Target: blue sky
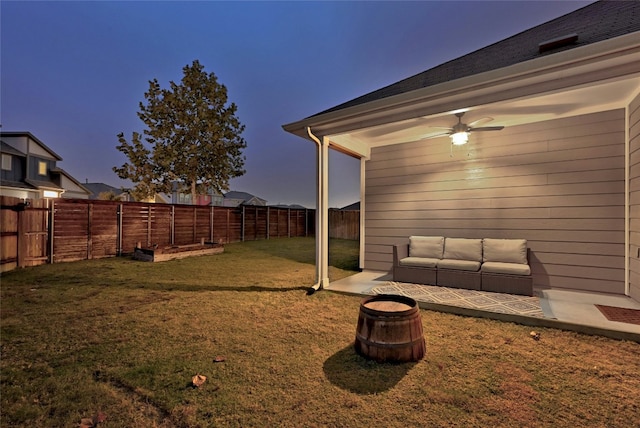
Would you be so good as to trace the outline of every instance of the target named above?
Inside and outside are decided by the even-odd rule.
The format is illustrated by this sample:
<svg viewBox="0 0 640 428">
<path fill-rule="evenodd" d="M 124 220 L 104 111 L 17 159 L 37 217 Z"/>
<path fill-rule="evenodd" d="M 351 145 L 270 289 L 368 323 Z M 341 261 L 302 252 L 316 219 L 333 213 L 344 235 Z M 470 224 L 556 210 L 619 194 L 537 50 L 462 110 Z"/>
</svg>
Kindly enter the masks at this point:
<svg viewBox="0 0 640 428">
<path fill-rule="evenodd" d="M 231 181 L 231 189 L 248 192 L 267 200 L 269 204 L 298 204 L 315 207 L 315 148 L 312 143 L 284 132 L 280 127 L 448 61 L 589 4 L 591 1 L 424 1 L 402 2 L 346 1 L 336 2 L 100 1 L 42 2 L 1 0 L 0 5 L 0 120 L 3 131 L 30 131 L 64 159 L 59 165 L 80 181 L 102 182 L 118 187 L 131 185 L 118 179 L 111 169 L 127 161 L 116 149 L 118 133 L 142 132 L 143 126 L 136 113 L 151 79 L 157 78 L 163 87 L 182 78 L 182 68 L 197 59 L 228 88 L 229 99 L 238 105 L 237 115 L 246 127 L 246 175 Z M 359 199 L 359 161 L 332 151 L 330 161 L 330 206 L 343 207 Z"/>
</svg>

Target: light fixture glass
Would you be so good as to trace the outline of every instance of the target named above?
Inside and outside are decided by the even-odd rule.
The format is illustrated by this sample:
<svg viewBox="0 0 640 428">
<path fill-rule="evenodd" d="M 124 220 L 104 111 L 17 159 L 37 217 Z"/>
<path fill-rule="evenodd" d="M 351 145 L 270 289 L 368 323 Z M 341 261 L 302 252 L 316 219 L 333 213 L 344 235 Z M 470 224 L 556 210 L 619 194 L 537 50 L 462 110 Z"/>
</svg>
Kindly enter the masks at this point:
<svg viewBox="0 0 640 428">
<path fill-rule="evenodd" d="M 453 145 L 463 145 L 467 143 L 469 134 L 470 133 L 462 131 L 464 132 L 457 132 L 451 135 L 451 140 Z"/>
<path fill-rule="evenodd" d="M 46 198 L 57 198 L 58 196 L 58 192 L 54 191 L 44 190 L 43 193 L 43 197 Z"/>
</svg>

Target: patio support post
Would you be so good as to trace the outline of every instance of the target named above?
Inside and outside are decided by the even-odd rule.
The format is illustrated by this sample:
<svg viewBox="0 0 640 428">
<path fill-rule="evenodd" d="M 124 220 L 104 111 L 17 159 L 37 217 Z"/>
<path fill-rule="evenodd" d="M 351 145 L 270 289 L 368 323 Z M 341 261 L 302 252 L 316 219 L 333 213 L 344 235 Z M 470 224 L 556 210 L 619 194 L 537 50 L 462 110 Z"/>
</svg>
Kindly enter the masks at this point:
<svg viewBox="0 0 640 428">
<path fill-rule="evenodd" d="M 365 243 L 365 174 L 365 166 L 366 158 L 361 156 L 360 161 L 360 193 L 359 230 L 359 267 L 362 271 L 364 269 Z"/>
<path fill-rule="evenodd" d="M 316 279 L 317 283 L 311 288 L 310 292 L 329 286 L 328 265 L 328 192 L 329 182 L 328 178 L 329 170 L 328 164 L 329 156 L 329 141 L 326 137 L 322 137 L 322 140 L 312 134 L 311 129 L 307 128 L 308 135 L 318 145 L 317 158 L 317 166 L 316 221 Z"/>
<path fill-rule="evenodd" d="M 630 296 L 630 232 L 630 168 L 630 118 L 629 103 L 625 108 L 625 226 L 625 236 L 624 241 L 625 247 L 625 273 L 624 292 L 626 296 Z"/>
</svg>

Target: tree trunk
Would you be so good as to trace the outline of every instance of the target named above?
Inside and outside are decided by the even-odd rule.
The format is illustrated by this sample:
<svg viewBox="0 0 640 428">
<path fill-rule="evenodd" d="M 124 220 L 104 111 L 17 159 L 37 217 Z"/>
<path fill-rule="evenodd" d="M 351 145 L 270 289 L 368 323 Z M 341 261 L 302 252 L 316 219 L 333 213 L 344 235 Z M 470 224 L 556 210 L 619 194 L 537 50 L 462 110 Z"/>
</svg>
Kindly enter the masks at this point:
<svg viewBox="0 0 640 428">
<path fill-rule="evenodd" d="M 191 189 L 192 205 L 196 205 L 197 203 L 196 183 L 197 182 L 193 181 L 192 180 L 191 185 Z"/>
</svg>

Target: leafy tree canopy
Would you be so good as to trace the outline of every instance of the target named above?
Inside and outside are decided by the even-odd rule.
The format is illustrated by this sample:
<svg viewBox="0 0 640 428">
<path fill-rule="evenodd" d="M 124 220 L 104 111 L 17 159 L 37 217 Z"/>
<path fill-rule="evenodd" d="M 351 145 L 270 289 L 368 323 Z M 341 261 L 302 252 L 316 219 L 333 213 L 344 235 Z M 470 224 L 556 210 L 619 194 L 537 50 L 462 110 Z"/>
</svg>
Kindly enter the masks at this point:
<svg viewBox="0 0 640 428">
<path fill-rule="evenodd" d="M 146 101 L 140 102 L 138 116 L 147 125 L 143 135 L 134 132 L 130 143 L 126 140 L 123 133 L 118 134 L 119 144 L 116 148 L 126 155 L 129 161 L 113 169 L 120 178 L 132 181 L 136 185 L 131 194 L 139 200 L 160 192 L 171 193 L 174 183 L 178 183 L 181 190 L 189 190 L 195 202 L 197 194 L 205 194 L 211 188 L 220 193 L 228 189 L 229 179 L 245 174 L 243 149 L 247 146 L 241 135 L 245 128 L 236 116 L 237 105 L 228 102 L 226 86 L 219 83 L 214 73 L 207 73 L 197 59 L 191 64 L 183 68 L 183 77 L 179 85 L 170 80 L 168 89 L 162 89 L 156 78 L 149 82 L 149 89 L 144 95 Z"/>
</svg>

